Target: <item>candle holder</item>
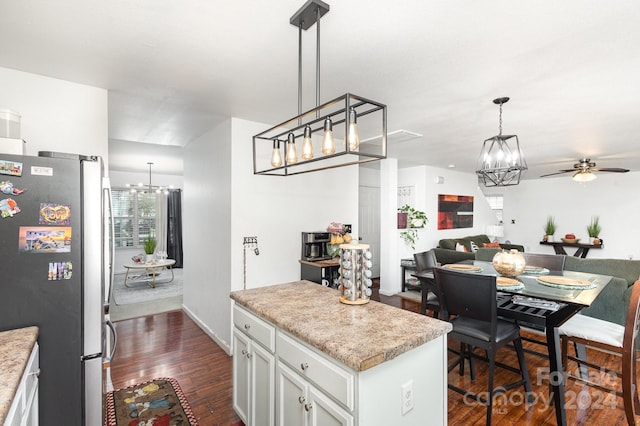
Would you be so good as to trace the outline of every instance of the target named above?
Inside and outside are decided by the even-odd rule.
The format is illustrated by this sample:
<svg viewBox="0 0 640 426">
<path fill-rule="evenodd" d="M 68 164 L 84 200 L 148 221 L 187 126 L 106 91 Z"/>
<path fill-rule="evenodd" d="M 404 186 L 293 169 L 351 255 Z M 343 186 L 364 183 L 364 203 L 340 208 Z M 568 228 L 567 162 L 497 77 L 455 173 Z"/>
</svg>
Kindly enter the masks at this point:
<svg viewBox="0 0 640 426">
<path fill-rule="evenodd" d="M 370 301 L 372 281 L 371 277 L 372 257 L 368 244 L 340 244 L 340 276 L 338 280 L 340 292 L 340 302 L 354 305 L 365 304 Z"/>
</svg>

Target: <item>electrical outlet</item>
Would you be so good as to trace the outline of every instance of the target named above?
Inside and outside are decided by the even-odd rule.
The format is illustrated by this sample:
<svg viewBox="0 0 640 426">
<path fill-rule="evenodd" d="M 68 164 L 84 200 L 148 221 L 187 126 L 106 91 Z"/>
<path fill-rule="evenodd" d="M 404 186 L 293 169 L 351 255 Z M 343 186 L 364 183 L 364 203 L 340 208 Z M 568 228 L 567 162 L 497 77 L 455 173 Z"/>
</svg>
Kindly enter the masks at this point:
<svg viewBox="0 0 640 426">
<path fill-rule="evenodd" d="M 402 385 L 401 390 L 402 395 L 401 398 L 401 405 L 402 403 L 401 412 L 403 416 L 408 412 L 413 409 L 414 405 L 413 400 L 413 384 L 412 380 Z"/>
</svg>

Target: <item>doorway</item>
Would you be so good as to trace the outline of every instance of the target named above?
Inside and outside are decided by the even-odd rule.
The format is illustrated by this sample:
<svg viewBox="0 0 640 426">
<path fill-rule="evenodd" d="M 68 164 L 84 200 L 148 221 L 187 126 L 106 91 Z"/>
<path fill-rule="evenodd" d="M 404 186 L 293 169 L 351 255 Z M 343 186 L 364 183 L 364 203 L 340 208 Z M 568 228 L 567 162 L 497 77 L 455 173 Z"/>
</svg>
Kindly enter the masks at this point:
<svg viewBox="0 0 640 426">
<path fill-rule="evenodd" d="M 369 244 L 373 263 L 371 270 L 373 277 L 380 277 L 380 188 L 376 187 L 360 185 L 359 190 L 359 242 L 365 244 Z"/>
</svg>

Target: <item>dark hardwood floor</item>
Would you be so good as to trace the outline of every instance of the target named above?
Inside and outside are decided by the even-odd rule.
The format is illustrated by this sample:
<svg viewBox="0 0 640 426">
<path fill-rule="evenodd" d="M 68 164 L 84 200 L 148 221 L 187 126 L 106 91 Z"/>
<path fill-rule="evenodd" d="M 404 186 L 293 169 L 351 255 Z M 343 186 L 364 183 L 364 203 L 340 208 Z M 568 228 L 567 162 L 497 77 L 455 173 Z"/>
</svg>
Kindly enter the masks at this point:
<svg viewBox="0 0 640 426">
<path fill-rule="evenodd" d="M 112 364 L 112 381 L 116 389 L 159 377 L 172 377 L 178 380 L 202 426 L 229 425 L 242 425 L 232 408 L 232 375 L 231 358 L 215 343 L 181 310 L 115 322 L 118 334 L 118 348 Z M 554 407 L 547 404 L 549 395 L 547 385 L 548 361 L 544 358 L 527 353 L 526 359 L 534 396 L 534 404 L 527 406 L 523 403 L 523 388 L 511 390 L 502 397 L 496 398 L 492 425 L 556 425 Z M 569 425 L 617 425 L 626 423 L 621 399 L 593 388 L 570 382 L 566 390 L 567 417 Z M 449 390 L 448 395 L 448 424 L 453 425 L 485 424 L 486 407 L 466 400 L 462 395 Z M 487 371 L 484 362 L 476 362 L 477 377 L 473 383 L 467 375 L 460 377 L 457 368 L 448 374 L 449 381 L 472 391 L 481 392 L 486 389 Z M 415 312 L 419 311 L 419 304 L 399 297 L 379 295 L 374 291 L 374 299 L 393 306 Z M 503 348 L 498 355 L 498 360 L 517 367 L 517 359 L 512 348 Z M 613 356 L 590 352 L 588 357 L 611 366 L 617 366 L 617 359 Z M 515 374 L 498 368 L 496 372 L 496 385 L 513 381 Z M 605 377 L 606 383 L 618 383 L 617 378 Z M 525 347 L 540 350 L 529 343 L 525 343 Z M 456 348 L 457 343 L 450 340 L 449 345 Z"/>
</svg>

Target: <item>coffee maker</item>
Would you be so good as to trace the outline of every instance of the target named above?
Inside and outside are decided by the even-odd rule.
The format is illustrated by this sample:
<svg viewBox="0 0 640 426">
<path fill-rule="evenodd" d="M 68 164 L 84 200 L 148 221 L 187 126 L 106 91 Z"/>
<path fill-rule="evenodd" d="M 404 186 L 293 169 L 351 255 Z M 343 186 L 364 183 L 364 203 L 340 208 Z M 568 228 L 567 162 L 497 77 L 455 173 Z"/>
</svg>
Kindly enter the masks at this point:
<svg viewBox="0 0 640 426">
<path fill-rule="evenodd" d="M 307 261 L 315 261 L 331 259 L 331 257 L 328 253 L 328 245 L 330 241 L 330 233 L 326 232 L 302 232 L 302 238 L 301 259 Z"/>
</svg>

